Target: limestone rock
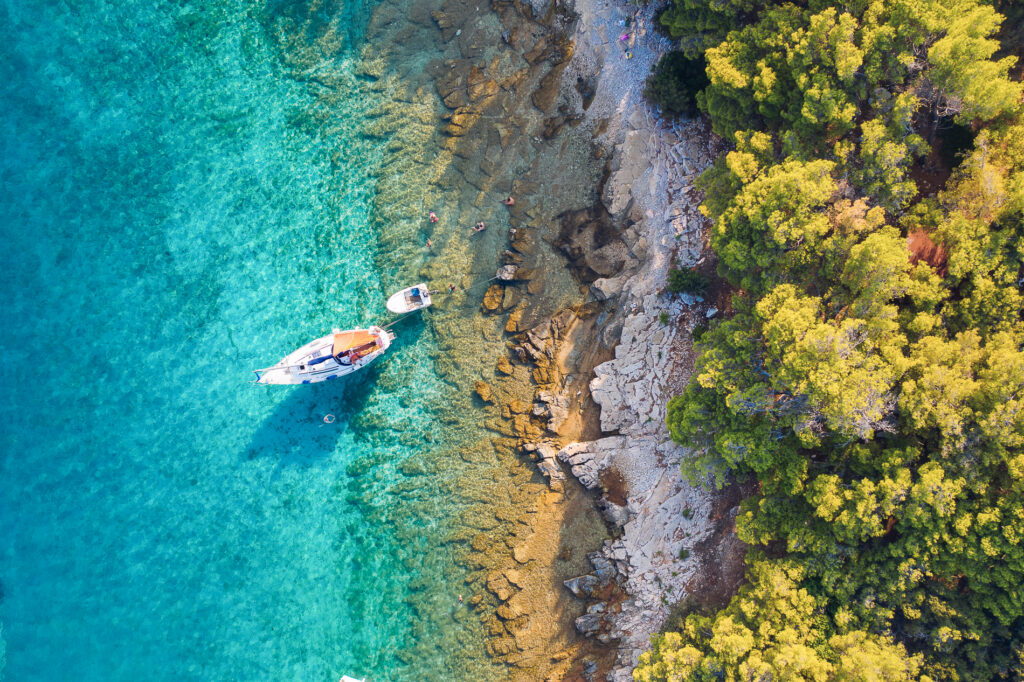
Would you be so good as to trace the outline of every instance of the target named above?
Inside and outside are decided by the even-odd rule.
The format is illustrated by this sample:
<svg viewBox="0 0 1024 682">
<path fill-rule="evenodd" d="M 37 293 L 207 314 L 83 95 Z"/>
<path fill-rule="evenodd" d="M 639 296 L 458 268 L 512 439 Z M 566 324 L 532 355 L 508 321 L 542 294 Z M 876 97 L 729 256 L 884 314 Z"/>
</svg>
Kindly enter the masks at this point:
<svg viewBox="0 0 1024 682">
<path fill-rule="evenodd" d="M 498 360 L 496 366 L 496 370 L 501 373 L 507 375 L 511 375 L 514 373 L 514 369 L 510 361 L 505 356 L 501 356 Z"/>
<path fill-rule="evenodd" d="M 453 137 L 464 136 L 480 117 L 480 113 L 465 107 L 460 107 L 451 114 L 447 115 L 448 122 L 442 129 L 445 133 Z"/>
<path fill-rule="evenodd" d="M 522 297 L 515 287 L 510 286 L 504 288 L 504 291 L 501 306 L 502 311 L 512 309 L 518 304 Z"/>
<path fill-rule="evenodd" d="M 575 596 L 581 598 L 589 597 L 600 585 L 597 577 L 591 574 L 587 574 L 563 582 L 564 586 Z"/>
<path fill-rule="evenodd" d="M 510 411 L 514 414 L 523 414 L 529 411 L 530 407 L 527 403 L 518 399 L 514 399 L 509 402 L 509 407 Z"/>
<path fill-rule="evenodd" d="M 492 389 L 483 381 L 477 380 L 474 385 L 474 390 L 481 400 L 488 403 L 493 402 Z"/>
<path fill-rule="evenodd" d="M 483 307 L 489 311 L 496 311 L 501 307 L 504 296 L 504 287 L 498 284 L 492 284 L 487 290 L 484 296 L 483 303 Z"/>
<path fill-rule="evenodd" d="M 505 329 L 506 333 L 516 333 L 519 329 L 519 324 L 522 319 L 524 312 L 524 308 L 520 307 L 512 312 L 506 322 Z"/>
<path fill-rule="evenodd" d="M 499 657 L 506 656 L 518 651 L 515 640 L 510 637 L 503 637 L 501 638 L 493 638 L 488 640 L 486 646 L 489 654 L 493 657 Z"/>
<path fill-rule="evenodd" d="M 519 268 L 516 264 L 507 264 L 498 269 L 496 273 L 496 278 L 502 281 L 511 281 L 516 279 L 516 274 Z"/>
<path fill-rule="evenodd" d="M 451 18 L 444 12 L 440 10 L 434 10 L 431 14 L 435 21 L 442 30 L 451 28 L 454 24 Z"/>
<path fill-rule="evenodd" d="M 614 527 L 621 528 L 626 524 L 629 519 L 629 511 L 627 507 L 603 499 L 597 502 L 603 517 L 608 523 Z"/>
<path fill-rule="evenodd" d="M 489 574 L 486 581 L 487 589 L 495 595 L 499 600 L 503 602 L 509 599 L 515 593 L 506 577 L 499 572 L 495 571 Z"/>
<path fill-rule="evenodd" d="M 505 571 L 504 575 L 508 582 L 517 587 L 522 588 L 525 583 L 524 577 L 517 569 L 510 568 Z"/>
<path fill-rule="evenodd" d="M 600 278 L 594 281 L 591 285 L 591 292 L 597 300 L 606 300 L 614 297 L 620 294 L 623 288 L 624 284 L 623 278 L 619 277 L 612 278 Z"/>
<path fill-rule="evenodd" d="M 539 470 L 548 478 L 550 488 L 557 492 L 564 492 L 564 487 L 565 475 L 557 461 L 557 456 L 558 452 L 554 445 L 548 442 L 536 444 L 535 455 L 539 460 L 538 465 Z"/>
<path fill-rule="evenodd" d="M 487 79 L 479 83 L 470 83 L 468 87 L 468 95 L 470 100 L 475 102 L 495 95 L 499 90 L 499 85 L 494 79 Z"/>
</svg>

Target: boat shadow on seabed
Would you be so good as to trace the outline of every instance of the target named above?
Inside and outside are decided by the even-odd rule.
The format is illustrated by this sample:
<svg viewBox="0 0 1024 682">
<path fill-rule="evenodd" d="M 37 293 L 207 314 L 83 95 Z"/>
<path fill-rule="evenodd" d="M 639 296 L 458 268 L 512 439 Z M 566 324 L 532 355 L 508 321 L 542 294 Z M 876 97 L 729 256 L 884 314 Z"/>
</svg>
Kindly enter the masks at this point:
<svg viewBox="0 0 1024 682">
<path fill-rule="evenodd" d="M 374 390 L 380 371 L 380 365 L 376 362 L 357 373 L 340 380 L 302 386 L 288 395 L 263 422 L 244 451 L 243 459 L 250 460 L 262 457 L 278 459 L 270 481 L 274 481 L 285 468 L 311 466 L 327 458 L 334 451 L 339 435 L 348 428 L 351 421 L 365 405 L 364 397 Z"/>
</svg>

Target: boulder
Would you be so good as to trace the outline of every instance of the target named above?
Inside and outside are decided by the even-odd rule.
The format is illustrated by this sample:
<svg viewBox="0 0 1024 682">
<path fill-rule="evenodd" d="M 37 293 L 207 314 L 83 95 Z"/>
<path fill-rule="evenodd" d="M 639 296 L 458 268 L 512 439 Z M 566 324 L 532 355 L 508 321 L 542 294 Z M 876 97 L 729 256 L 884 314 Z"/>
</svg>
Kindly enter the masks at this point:
<svg viewBox="0 0 1024 682">
<path fill-rule="evenodd" d="M 494 284 L 489 287 L 484 296 L 483 303 L 483 307 L 489 311 L 496 311 L 501 307 L 504 296 L 504 288 L 500 285 Z"/>
<path fill-rule="evenodd" d="M 587 613 L 575 619 L 575 626 L 578 632 L 585 636 L 592 636 L 598 633 L 602 626 L 602 620 L 600 614 Z"/>
<path fill-rule="evenodd" d="M 613 580 L 616 572 L 614 564 L 607 558 L 598 552 L 592 552 L 587 555 L 588 560 L 595 569 L 593 573 L 602 585 L 607 585 Z"/>
<path fill-rule="evenodd" d="M 514 373 L 514 369 L 511 363 L 507 357 L 501 356 L 497 362 L 496 366 L 496 370 L 501 373 L 507 375 L 511 375 Z"/>
<path fill-rule="evenodd" d="M 512 312 L 506 322 L 505 329 L 506 333 L 516 333 L 519 329 L 519 325 L 522 319 L 524 312 L 524 308 L 520 307 Z"/>
<path fill-rule="evenodd" d="M 489 654 L 493 657 L 497 657 L 506 656 L 515 652 L 518 650 L 514 640 L 510 637 L 502 637 L 488 640 L 486 647 Z"/>
<path fill-rule="evenodd" d="M 515 307 L 522 298 L 520 294 L 515 287 L 505 287 L 501 307 L 502 310 L 508 310 Z"/>
<path fill-rule="evenodd" d="M 485 402 L 493 402 L 493 398 L 491 389 L 484 381 L 476 381 L 474 385 L 474 390 L 479 397 Z"/>
<path fill-rule="evenodd" d="M 524 586 L 525 582 L 524 578 L 520 572 L 513 568 L 508 568 L 504 574 L 505 578 L 513 585 L 520 588 Z"/>
<path fill-rule="evenodd" d="M 488 590 L 494 594 L 499 600 L 503 602 L 507 600 L 514 594 L 514 590 L 505 576 L 496 571 L 491 573 L 487 576 L 486 585 Z"/>
<path fill-rule="evenodd" d="M 557 449 L 552 443 L 544 442 L 536 445 L 534 455 L 538 460 L 538 467 L 542 474 L 548 478 L 550 488 L 557 492 L 564 492 L 564 487 L 565 475 L 557 461 Z"/>
<path fill-rule="evenodd" d="M 624 285 L 622 277 L 615 277 L 613 278 L 600 278 L 594 281 L 591 285 L 591 292 L 597 300 L 607 300 L 620 294 Z"/>
<path fill-rule="evenodd" d="M 564 486 L 565 474 L 561 470 L 556 460 L 552 459 L 543 459 L 538 463 L 538 467 L 542 473 L 548 478 L 550 488 L 556 492 L 564 492 Z"/>
<path fill-rule="evenodd" d="M 511 413 L 516 414 L 523 414 L 529 411 L 530 407 L 528 403 L 518 399 L 512 399 L 508 405 Z"/>
<path fill-rule="evenodd" d="M 575 596 L 579 598 L 583 598 L 591 596 L 594 591 L 600 587 L 600 583 L 597 577 L 590 574 L 582 575 L 563 582 L 564 586 Z"/>
<path fill-rule="evenodd" d="M 511 281 L 516 278 L 516 274 L 519 268 L 516 264 L 507 264 L 498 269 L 496 273 L 496 278 L 502 281 Z"/>
<path fill-rule="evenodd" d="M 598 505 L 605 520 L 614 527 L 622 528 L 629 519 L 629 512 L 627 507 L 613 503 L 607 500 L 602 499 L 598 501 Z"/>
<path fill-rule="evenodd" d="M 444 126 L 443 131 L 450 136 L 455 137 L 465 135 L 470 127 L 479 119 L 480 114 L 466 107 L 461 107 L 451 114 L 447 115 L 448 123 Z"/>
<path fill-rule="evenodd" d="M 500 85 L 493 79 L 487 79 L 479 83 L 470 83 L 468 89 L 468 96 L 471 101 L 475 101 L 487 98 L 497 94 Z"/>
</svg>

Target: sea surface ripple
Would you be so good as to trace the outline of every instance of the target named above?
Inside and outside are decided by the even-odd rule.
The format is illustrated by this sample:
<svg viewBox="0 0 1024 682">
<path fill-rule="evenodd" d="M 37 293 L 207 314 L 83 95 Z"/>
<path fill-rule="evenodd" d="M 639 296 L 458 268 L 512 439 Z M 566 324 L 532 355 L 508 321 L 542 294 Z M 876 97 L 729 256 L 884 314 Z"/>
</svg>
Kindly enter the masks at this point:
<svg viewBox="0 0 1024 682">
<path fill-rule="evenodd" d="M 457 604 L 463 581 L 449 538 L 461 501 L 445 492 L 451 473 L 429 462 L 459 437 L 439 414 L 450 409 L 453 383 L 441 380 L 430 359 L 437 346 L 428 324 L 403 321 L 395 350 L 373 368 L 341 382 L 294 388 L 250 386 L 251 369 L 271 365 L 289 350 L 332 329 L 385 321 L 383 299 L 395 282 L 415 283 L 416 266 L 380 250 L 374 208 L 380 167 L 393 152 L 362 132 L 377 102 L 356 68 L 374 1 L 312 2 L 73 0 L 50 2 L 4 0 L 0 6 L 0 271 L 4 324 L 0 329 L 0 582 L 0 674 L 10 680 L 335 680 L 343 673 L 376 680 L 490 678 L 496 673 L 483 658 L 479 620 Z M 324 65 L 334 87 L 351 87 L 339 106 L 323 109 L 310 74 L 299 77 L 283 53 L 322 17 L 322 32 L 334 41 Z"/>
</svg>

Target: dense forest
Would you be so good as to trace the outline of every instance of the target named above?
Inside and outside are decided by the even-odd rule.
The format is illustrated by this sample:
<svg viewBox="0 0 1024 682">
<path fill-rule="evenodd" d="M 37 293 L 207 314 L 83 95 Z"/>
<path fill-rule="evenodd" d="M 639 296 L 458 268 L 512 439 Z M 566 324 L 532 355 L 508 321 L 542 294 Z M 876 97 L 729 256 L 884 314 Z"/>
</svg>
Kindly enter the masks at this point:
<svg viewBox="0 0 1024 682">
<path fill-rule="evenodd" d="M 696 103 L 731 147 L 701 178 L 719 272 L 732 294 L 731 314 L 700 336 L 698 364 L 689 388 L 670 402 L 668 424 L 674 440 L 693 449 L 683 469 L 697 483 L 747 481 L 755 492 L 741 504 L 736 529 L 748 548 L 745 583 L 728 604 L 717 610 L 694 609 L 657 637 L 634 673 L 635 680 L 979 680 L 1024 678 L 1024 299 L 1024 119 L 1016 54 L 1020 46 L 1020 5 L 966 0 L 864 0 L 835 4 L 824 0 L 779 4 L 762 0 L 677 0 L 660 18 L 686 58 L 707 65 Z"/>
</svg>

